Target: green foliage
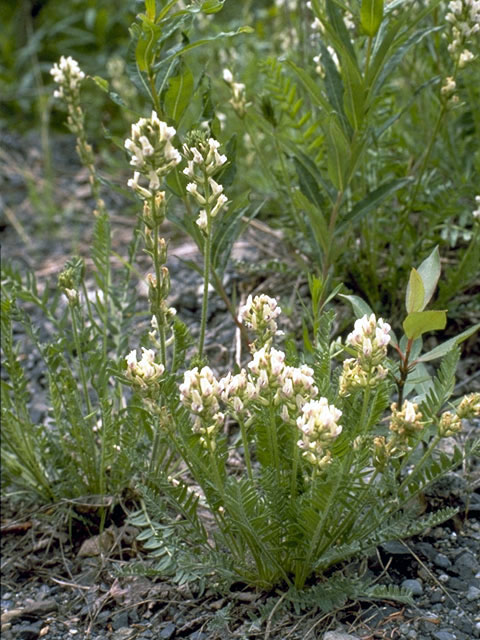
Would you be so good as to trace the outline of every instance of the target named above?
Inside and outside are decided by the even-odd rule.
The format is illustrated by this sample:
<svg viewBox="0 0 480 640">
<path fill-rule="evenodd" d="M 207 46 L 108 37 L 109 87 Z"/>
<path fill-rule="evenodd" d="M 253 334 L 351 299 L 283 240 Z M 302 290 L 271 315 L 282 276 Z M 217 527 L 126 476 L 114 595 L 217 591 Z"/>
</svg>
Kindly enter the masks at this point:
<svg viewBox="0 0 480 640">
<path fill-rule="evenodd" d="M 2 349 L 6 377 L 2 382 L 2 475 L 4 484 L 35 492 L 45 501 L 89 495 L 119 495 L 126 487 L 139 486 L 141 507 L 130 519 L 141 531 L 138 539 L 153 560 L 150 571 L 169 576 L 180 585 L 193 580 L 226 589 L 237 580 L 260 589 L 285 588 L 290 606 L 328 611 L 353 598 L 395 598 L 409 603 L 405 591 L 344 576 L 342 565 L 385 542 L 417 534 L 454 516 L 455 510 L 446 509 L 417 518 L 410 505 L 432 483 L 478 450 L 478 442 L 447 454 L 437 451 L 440 438 L 461 427 L 460 416 L 444 410 L 453 393 L 460 343 L 479 329 L 477 324 L 423 354 L 422 335 L 445 327 L 447 311 L 430 308 L 440 276 L 442 173 L 450 175 L 450 163 L 430 170 L 465 109 L 448 101 L 431 73 L 446 75 L 451 63 L 439 40 L 438 1 L 408 12 L 376 0 L 352 3 L 312 0 L 312 12 L 323 33 L 303 39 L 303 56 L 290 45 L 281 57 L 265 56 L 259 80 L 248 67 L 250 46 L 256 62 L 266 13 L 247 2 L 241 16 L 222 18 L 222 0 L 184 3 L 147 1 L 130 28 L 130 47 L 121 60 L 138 97 L 97 74 L 90 85 L 106 93 L 115 105 L 143 113 L 125 145 L 135 172 L 128 184 L 138 196 L 138 222 L 121 270 L 113 267 L 112 220 L 99 191 L 109 183 L 97 175 L 92 148 L 87 142 L 79 88 L 58 79 L 75 133 L 81 159 L 87 167 L 96 205 L 88 270 L 80 258 L 69 259 L 55 286 L 40 292 L 34 275 L 3 266 Z M 249 300 L 240 317 L 222 284 L 234 243 L 251 219 L 271 209 L 271 223 L 283 226 L 307 267 L 311 305 L 302 300 L 303 350 L 289 337 L 285 354 L 273 347 L 279 310 L 276 301 L 263 295 Z M 161 226 L 166 216 L 192 238 L 202 253 L 203 265 L 190 265 L 202 274 L 204 287 L 198 345 L 168 303 L 170 280 Z M 252 353 L 247 368 L 219 379 L 208 367 L 204 350 L 210 281 L 226 304 Z M 31 417 L 29 381 L 21 362 L 32 348 L 45 366 L 48 385 L 49 419 L 38 425 Z M 472 281 L 478 246 L 478 221 L 472 217 L 469 243 L 440 289 L 440 307 Z M 134 286 L 135 262 L 141 249 L 152 259 L 147 281 L 152 331 L 141 330 Z M 460 155 L 464 160 L 478 136 L 473 81 L 455 66 L 458 91 L 467 96 L 471 129 L 463 131 Z M 350 303 L 358 320 L 345 342 L 331 340 L 335 314 L 330 307 L 337 294 Z M 220 86 L 218 57 L 233 62 L 229 42 L 245 54 L 245 86 L 225 72 Z M 404 314 L 399 312 L 395 329 L 404 328 L 399 340 L 371 309 L 399 310 L 409 271 Z M 435 124 L 431 138 L 416 115 L 424 105 Z M 42 334 L 32 319 L 31 309 L 48 319 L 53 330 Z M 110 15 L 95 11 L 100 36 L 107 38 Z M 469 207 L 473 202 L 473 171 L 469 170 L 464 187 Z M 242 22 L 251 17 L 257 31 L 249 42 Z M 224 84 L 231 94 L 221 128 Z M 451 189 L 462 176 L 462 166 L 452 169 Z M 412 51 L 423 61 L 410 74 Z M 316 70 L 311 60 L 316 37 L 319 55 Z M 22 326 L 22 342 L 14 343 L 14 327 Z M 434 359 L 442 359 L 436 373 L 426 367 Z M 240 469 L 232 467 L 232 457 L 243 460 Z M 386 357 L 390 340 L 396 359 Z M 269 6 L 278 28 L 279 13 Z M 304 593 L 311 579 L 319 583 Z M 285 268 L 273 259 L 271 269 Z"/>
</svg>

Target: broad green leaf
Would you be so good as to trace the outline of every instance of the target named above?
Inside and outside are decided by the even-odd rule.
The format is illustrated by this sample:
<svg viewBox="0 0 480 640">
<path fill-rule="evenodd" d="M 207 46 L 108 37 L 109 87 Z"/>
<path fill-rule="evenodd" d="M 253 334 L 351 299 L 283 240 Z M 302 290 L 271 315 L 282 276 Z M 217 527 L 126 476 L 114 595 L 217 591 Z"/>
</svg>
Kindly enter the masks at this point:
<svg viewBox="0 0 480 640">
<path fill-rule="evenodd" d="M 202 12 L 206 14 L 213 14 L 218 12 L 222 10 L 225 0 L 206 0 L 202 3 L 201 8 Z"/>
<path fill-rule="evenodd" d="M 190 102 L 194 87 L 194 80 L 192 72 L 187 66 L 181 65 L 179 74 L 169 78 L 169 86 L 164 97 L 164 107 L 166 115 L 168 116 L 178 124 L 180 119 Z"/>
<path fill-rule="evenodd" d="M 401 178 L 385 183 L 367 195 L 364 199 L 357 203 L 343 219 L 336 229 L 336 234 L 340 234 L 345 232 L 347 226 L 350 226 L 353 222 L 357 222 L 373 210 L 384 200 L 390 195 L 394 193 L 410 182 L 411 178 Z"/>
<path fill-rule="evenodd" d="M 477 323 L 457 336 L 448 340 L 429 351 L 418 358 L 418 361 L 426 362 L 440 358 L 447 354 L 447 353 L 467 339 L 480 329 L 480 323 Z"/>
<path fill-rule="evenodd" d="M 103 90 L 103 91 L 108 92 L 109 86 L 109 82 L 105 79 L 99 76 L 92 76 L 93 81 L 97 84 L 97 86 Z"/>
<path fill-rule="evenodd" d="M 367 103 L 368 107 L 372 100 L 378 93 L 385 81 L 392 72 L 398 69 L 400 62 L 411 47 L 417 44 L 425 37 L 429 34 L 444 28 L 443 26 L 439 27 L 430 27 L 419 30 L 405 41 L 403 34 L 399 37 L 395 38 L 400 30 L 401 22 L 394 24 L 386 34 L 384 43 L 378 49 L 378 51 L 374 58 L 368 74 L 367 85 L 369 92 Z"/>
<path fill-rule="evenodd" d="M 349 127 L 344 108 L 344 97 L 345 91 L 342 78 L 330 53 L 324 44 L 320 41 L 321 62 L 325 72 L 325 77 L 324 81 L 326 94 L 333 110 L 337 113 L 345 131 L 349 132 Z"/>
<path fill-rule="evenodd" d="M 339 294 L 339 297 L 346 299 L 351 305 L 356 318 L 360 318 L 366 315 L 370 316 L 373 312 L 369 305 L 363 300 L 359 296 L 354 295 Z"/>
<path fill-rule="evenodd" d="M 337 5 L 336 0 L 326 0 L 326 9 L 328 20 L 323 23 L 328 34 L 332 38 L 332 43 L 338 54 L 342 56 L 345 54 L 356 64 L 356 54 L 348 30 L 345 25 L 343 17 L 343 13 Z"/>
<path fill-rule="evenodd" d="M 434 311 L 421 311 L 409 313 L 402 324 L 403 328 L 407 337 L 414 340 L 418 338 L 424 333 L 436 330 L 441 330 L 445 328 L 446 324 L 446 311 L 442 310 L 436 310 Z"/>
<path fill-rule="evenodd" d="M 369 37 L 373 37 L 377 33 L 383 18 L 383 14 L 384 4 L 383 0 L 362 0 L 360 14 L 361 25 L 364 31 Z"/>
<path fill-rule="evenodd" d="M 425 297 L 425 291 L 422 279 L 420 275 L 416 269 L 412 267 L 406 293 L 406 310 L 408 314 L 415 312 L 421 312 L 425 307 L 424 301 Z"/>
<path fill-rule="evenodd" d="M 345 187 L 345 176 L 349 167 L 350 153 L 349 144 L 342 130 L 333 116 L 328 125 L 326 138 L 327 142 L 328 164 L 328 174 L 331 181 L 338 190 L 343 191 Z"/>
<path fill-rule="evenodd" d="M 345 112 L 352 127 L 357 131 L 360 129 L 364 118 L 365 93 L 363 81 L 361 74 L 355 62 L 348 56 L 343 55 L 342 58 L 342 67 L 345 91 L 343 100 Z"/>
<path fill-rule="evenodd" d="M 295 190 L 292 195 L 293 202 L 298 210 L 302 210 L 307 214 L 309 223 L 317 245 L 321 248 L 324 253 L 328 250 L 328 228 L 323 215 L 321 209 L 308 198 L 299 190 Z"/>
<path fill-rule="evenodd" d="M 430 301 L 437 285 L 441 270 L 439 251 L 437 246 L 426 259 L 422 262 L 417 271 L 422 280 L 424 288 L 424 297 L 422 310 Z"/>
</svg>

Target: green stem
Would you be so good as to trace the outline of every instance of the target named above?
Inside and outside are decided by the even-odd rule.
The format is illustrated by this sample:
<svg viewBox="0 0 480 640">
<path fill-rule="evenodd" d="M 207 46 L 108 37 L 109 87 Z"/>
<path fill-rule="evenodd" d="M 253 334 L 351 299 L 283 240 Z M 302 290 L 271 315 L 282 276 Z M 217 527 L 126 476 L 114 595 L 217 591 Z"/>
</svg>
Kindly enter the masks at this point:
<svg viewBox="0 0 480 640">
<path fill-rule="evenodd" d="M 331 264 L 331 251 L 333 243 L 333 236 L 340 207 L 342 203 L 344 191 L 339 189 L 331 214 L 329 223 L 328 234 L 329 241 L 327 246 L 327 250 L 325 253 L 322 268 L 322 279 L 325 284 Z M 321 302 L 323 302 L 328 292 L 326 287 L 323 288 Z"/>
<path fill-rule="evenodd" d="M 200 333 L 198 357 L 202 361 L 205 340 L 206 326 L 208 310 L 208 293 L 211 264 L 211 240 L 212 230 L 211 207 L 209 203 L 210 191 L 210 187 L 207 175 L 205 171 L 204 178 L 204 195 L 206 202 L 205 208 L 207 219 L 207 227 L 205 231 L 204 256 L 204 268 L 203 273 L 204 287 L 202 305 Z"/>
<path fill-rule="evenodd" d="M 269 403 L 269 434 L 273 459 L 273 463 L 275 470 L 278 482 L 280 482 L 280 460 L 278 443 L 277 432 L 276 413 L 275 408 L 273 404 L 273 394 L 270 394 Z"/>
<path fill-rule="evenodd" d="M 76 349 L 79 366 L 80 376 L 88 415 L 92 415 L 92 408 L 88 391 L 88 387 L 86 374 L 83 361 L 83 356 L 81 344 L 78 332 L 78 329 L 75 311 L 73 305 L 69 304 L 72 326 L 75 349 Z"/>
<path fill-rule="evenodd" d="M 156 302 L 155 315 L 157 322 L 158 330 L 160 341 L 160 353 L 161 363 L 166 367 L 166 343 L 165 324 L 163 314 L 159 314 L 159 310 L 162 302 L 160 291 L 161 271 L 162 264 L 158 258 L 158 244 L 159 240 L 158 227 L 156 224 L 153 231 L 154 235 L 154 246 L 153 257 L 156 281 L 156 289 L 155 294 Z M 151 201 L 152 213 L 155 218 L 155 195 Z"/>
<path fill-rule="evenodd" d="M 297 475 L 300 452 L 297 442 L 296 433 L 294 433 L 293 442 L 293 449 L 292 456 L 293 464 L 292 462 L 291 481 L 291 498 L 293 501 L 296 497 L 297 491 Z M 296 429 L 296 426 L 293 428 Z"/>
</svg>

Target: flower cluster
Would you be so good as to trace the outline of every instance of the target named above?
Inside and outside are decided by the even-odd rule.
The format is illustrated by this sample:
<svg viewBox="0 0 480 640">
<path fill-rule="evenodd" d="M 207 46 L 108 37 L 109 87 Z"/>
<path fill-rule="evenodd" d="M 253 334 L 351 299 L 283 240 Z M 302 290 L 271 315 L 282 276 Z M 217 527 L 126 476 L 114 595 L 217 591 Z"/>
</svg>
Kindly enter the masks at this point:
<svg viewBox="0 0 480 640">
<path fill-rule="evenodd" d="M 142 347 L 142 356 L 139 362 L 137 360 L 137 354 L 136 350 L 132 350 L 126 357 L 127 366 L 126 375 L 134 387 L 138 388 L 139 390 L 144 391 L 150 388 L 157 383 L 158 379 L 162 376 L 165 370 L 164 365 L 155 363 L 155 354 L 153 350 Z"/>
<path fill-rule="evenodd" d="M 216 217 L 227 201 L 227 197 L 223 193 L 223 186 L 217 183 L 212 177 L 227 161 L 226 156 L 218 152 L 220 143 L 211 137 L 207 138 L 203 132 L 197 131 L 190 134 L 189 139 L 183 147 L 183 152 L 187 160 L 187 166 L 183 172 L 191 181 L 187 186 L 187 190 L 202 208 L 196 223 L 205 233 L 209 233 L 211 219 Z"/>
<path fill-rule="evenodd" d="M 180 152 L 172 145 L 172 139 L 176 133 L 175 129 L 159 119 L 155 111 L 152 111 L 151 118 L 142 118 L 131 127 L 131 137 L 125 141 L 125 147 L 131 156 L 130 164 L 135 167 L 134 177 L 128 181 L 128 186 L 134 190 L 142 199 L 149 199 L 153 197 L 153 192 L 157 192 L 160 187 L 160 179 L 181 162 Z M 148 189 L 143 187 L 139 183 L 140 175 L 148 180 Z"/>
<path fill-rule="evenodd" d="M 229 69 L 223 69 L 223 79 L 229 87 L 232 93 L 232 96 L 229 102 L 239 117 L 243 118 L 245 114 L 246 105 L 245 88 L 245 84 L 234 82 L 233 75 Z"/>
<path fill-rule="evenodd" d="M 424 425 L 422 421 L 422 415 L 418 410 L 418 405 L 406 400 L 405 400 L 400 411 L 396 403 L 391 404 L 391 414 L 389 428 L 391 432 L 395 434 L 397 440 L 406 443 L 410 437 L 415 435 L 423 429 Z"/>
<path fill-rule="evenodd" d="M 480 393 L 472 393 L 463 397 L 456 411 L 457 414 L 460 419 L 471 419 L 476 417 L 480 417 Z"/>
<path fill-rule="evenodd" d="M 385 322 L 381 318 L 377 320 L 374 314 L 366 315 L 356 321 L 354 327 L 354 331 L 347 335 L 346 344 L 353 348 L 356 358 L 351 358 L 344 361 L 340 382 L 340 395 L 346 395 L 353 389 L 373 386 L 386 377 L 388 371 L 382 364 L 386 358 L 387 348 L 390 341 L 389 333 L 391 328 L 389 324 Z"/>
<path fill-rule="evenodd" d="M 292 421 L 291 414 L 295 414 L 308 401 L 314 398 L 318 393 L 318 388 L 314 385 L 313 370 L 306 365 L 295 367 L 286 365 L 284 352 L 268 347 L 263 347 L 253 353 L 253 359 L 248 365 L 256 390 L 256 396 L 259 402 L 268 407 L 272 401 L 274 406 L 280 407 L 283 421 Z"/>
<path fill-rule="evenodd" d="M 480 0 L 451 0 L 448 5 L 449 12 L 446 16 L 446 20 L 452 25 L 452 39 L 447 49 L 457 64 L 461 68 L 473 60 L 474 56 L 472 52 L 465 46 L 480 29 Z"/>
<path fill-rule="evenodd" d="M 452 436 L 461 431 L 462 427 L 462 422 L 458 415 L 449 411 L 445 411 L 440 417 L 438 425 L 438 433 L 440 437 L 444 438 Z"/>
<path fill-rule="evenodd" d="M 449 77 L 445 78 L 440 91 L 441 95 L 444 99 L 448 100 L 448 104 L 453 106 L 459 102 L 459 98 L 457 94 L 455 94 L 456 88 L 456 83 L 454 78 L 449 76 Z"/>
<path fill-rule="evenodd" d="M 303 435 L 297 444 L 302 451 L 302 456 L 312 464 L 320 468 L 328 465 L 331 461 L 331 454 L 329 448 L 332 442 L 342 431 L 342 426 L 337 423 L 343 413 L 333 405 L 328 403 L 328 400 L 323 397 L 318 400 L 313 400 L 304 404 L 302 408 L 302 415 L 297 418 L 297 426 Z"/>
<path fill-rule="evenodd" d="M 193 429 L 195 433 L 201 434 L 201 443 L 210 450 L 215 450 L 215 436 L 225 419 L 225 415 L 220 410 L 219 400 L 221 388 L 210 367 L 206 366 L 199 371 L 197 366 L 191 370 L 186 371 L 184 375 L 184 382 L 180 386 L 180 400 L 195 416 Z"/>
<path fill-rule="evenodd" d="M 258 396 L 258 390 L 251 376 L 247 373 L 245 369 L 242 369 L 239 374 L 233 375 L 229 372 L 226 376 L 219 380 L 219 385 L 222 401 L 232 410 L 234 414 L 238 415 L 245 411 L 248 411 L 248 404 Z"/>
<path fill-rule="evenodd" d="M 257 334 L 259 343 L 262 345 L 269 343 L 278 330 L 276 319 L 281 313 L 281 309 L 275 299 L 263 294 L 254 298 L 249 294 L 246 304 L 241 307 L 239 313 L 239 319 L 246 327 L 251 329 Z"/>
<path fill-rule="evenodd" d="M 49 73 L 53 76 L 54 81 L 60 86 L 53 94 L 55 98 L 65 99 L 67 102 L 71 102 L 78 97 L 79 88 L 80 84 L 85 77 L 85 73 L 80 68 L 77 61 L 70 57 L 61 56 L 59 63 L 55 63 Z"/>
</svg>

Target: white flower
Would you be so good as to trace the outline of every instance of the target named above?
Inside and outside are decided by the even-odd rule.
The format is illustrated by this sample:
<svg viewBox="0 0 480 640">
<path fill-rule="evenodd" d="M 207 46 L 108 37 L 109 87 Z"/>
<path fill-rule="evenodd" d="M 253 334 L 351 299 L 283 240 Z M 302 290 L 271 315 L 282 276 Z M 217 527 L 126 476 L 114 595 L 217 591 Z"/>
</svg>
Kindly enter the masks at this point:
<svg viewBox="0 0 480 640">
<path fill-rule="evenodd" d="M 217 216 L 220 211 L 224 206 L 227 203 L 228 199 L 224 194 L 220 194 L 217 198 L 216 202 L 210 213 L 212 217 L 213 218 Z"/>
<path fill-rule="evenodd" d="M 55 63 L 50 71 L 50 73 L 57 84 L 59 84 L 59 89 L 54 92 L 54 97 L 59 98 L 65 98 L 70 101 L 73 94 L 78 91 L 78 88 L 81 82 L 85 77 L 84 73 L 80 68 L 77 61 L 70 57 L 61 56 L 59 63 Z"/>
<path fill-rule="evenodd" d="M 407 400 L 406 400 L 403 407 L 405 421 L 410 423 L 414 423 L 416 419 L 416 412 L 414 404 Z"/>
<path fill-rule="evenodd" d="M 208 219 L 206 210 L 201 210 L 198 217 L 196 221 L 196 223 L 199 227 L 201 229 L 204 231 L 207 231 L 208 225 Z"/>
<path fill-rule="evenodd" d="M 163 365 L 155 363 L 155 354 L 153 350 L 142 347 L 142 359 L 137 363 L 137 354 L 136 350 L 132 350 L 126 357 L 127 366 L 127 370 L 126 374 L 131 382 L 143 389 L 155 382 L 163 375 L 165 369 Z"/>
<path fill-rule="evenodd" d="M 323 397 L 318 400 L 312 400 L 306 403 L 302 408 L 302 415 L 297 418 L 297 426 L 302 434 L 302 438 L 296 443 L 303 452 L 303 456 L 311 463 L 319 466 L 323 466 L 329 463 L 331 459 L 331 455 L 327 450 L 331 443 L 342 431 L 342 426 L 337 423 L 343 413 L 332 404 L 328 405 L 328 400 Z"/>
<path fill-rule="evenodd" d="M 152 111 L 151 118 L 141 118 L 131 126 L 131 137 L 125 141 L 124 146 L 131 156 L 130 164 L 136 168 L 133 181 L 129 181 L 129 186 L 134 189 L 141 198 L 146 199 L 152 197 L 152 191 L 157 191 L 160 187 L 160 179 L 182 160 L 178 151 L 172 145 L 171 140 L 177 131 L 159 119 L 156 112 Z M 139 182 L 140 175 L 148 180 L 150 191 L 140 187 Z"/>
<path fill-rule="evenodd" d="M 254 298 L 249 294 L 246 304 L 240 308 L 239 315 L 239 319 L 246 327 L 250 328 L 259 333 L 266 331 L 272 334 L 277 333 L 277 324 L 275 320 L 281 313 L 281 308 L 278 304 L 275 298 L 272 298 L 264 294 L 262 294 Z"/>
<path fill-rule="evenodd" d="M 233 76 L 230 70 L 228 69 L 224 69 L 223 72 L 223 79 L 227 84 L 231 84 L 233 81 Z"/>
<path fill-rule="evenodd" d="M 469 62 L 474 59 L 474 56 L 472 52 L 466 49 L 464 49 L 460 55 L 459 60 L 459 67 L 462 68 Z"/>
<path fill-rule="evenodd" d="M 186 189 L 199 203 L 200 205 L 204 205 L 206 204 L 206 200 L 198 190 L 198 188 L 197 184 L 192 182 L 187 184 Z"/>
</svg>

